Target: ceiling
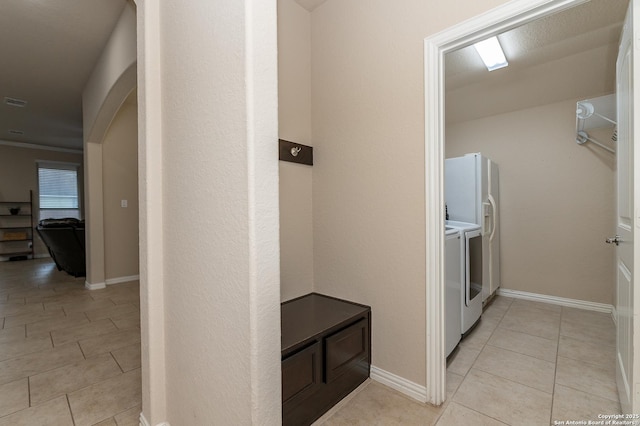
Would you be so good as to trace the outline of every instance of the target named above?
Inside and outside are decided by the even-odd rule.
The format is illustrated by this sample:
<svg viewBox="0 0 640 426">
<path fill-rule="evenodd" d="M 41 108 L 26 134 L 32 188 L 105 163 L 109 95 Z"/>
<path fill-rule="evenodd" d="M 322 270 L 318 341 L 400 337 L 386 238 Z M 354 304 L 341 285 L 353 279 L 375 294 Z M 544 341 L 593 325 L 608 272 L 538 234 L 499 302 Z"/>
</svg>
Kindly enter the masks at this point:
<svg viewBox="0 0 640 426">
<path fill-rule="evenodd" d="M 606 62 L 606 70 L 600 73 L 607 81 L 607 86 L 613 88 L 615 79 L 615 60 L 619 38 L 629 0 L 593 0 L 559 13 L 542 18 L 498 35 L 499 39 L 509 63 L 508 67 L 491 72 L 487 70 L 472 45 L 446 55 L 445 60 L 447 100 L 465 99 L 464 92 L 479 94 L 479 87 L 491 88 L 495 92 L 498 87 L 527 78 L 534 82 L 532 74 L 540 74 L 559 67 L 550 65 L 575 58 L 575 67 L 569 71 L 574 74 L 569 80 L 578 81 L 587 70 L 579 60 L 588 56 L 592 58 L 593 68 L 602 66 Z M 539 104 L 572 98 L 578 90 L 571 83 L 558 87 L 558 84 L 543 84 L 535 88 L 535 103 Z M 503 103 L 502 110 L 514 110 L 532 106 L 531 99 L 523 99 L 517 96 L 511 96 L 511 104 Z M 497 113 L 506 111 L 491 111 L 491 104 L 483 111 L 477 111 L 476 117 L 468 110 L 463 119 L 479 118 L 482 114 Z M 583 91 L 586 83 L 581 82 Z"/>
<path fill-rule="evenodd" d="M 82 91 L 111 33 L 127 0 L 2 0 L 2 12 L 0 16 L 0 56 L 3 60 L 3 65 L 0 69 L 0 141 L 6 141 L 82 150 Z M 27 101 L 24 107 L 9 106 L 5 102 L 6 97 Z"/>
<path fill-rule="evenodd" d="M 0 67 L 0 141 L 6 141 L 82 150 L 82 91 L 104 46 L 127 0 L 3 0 L 0 18 L 0 57 L 4 58 L 4 67 Z M 507 77 L 517 78 L 518 72 L 601 46 L 610 46 L 609 51 L 616 48 L 628 0 L 593 0 L 567 11 L 535 21 L 500 35 L 499 39 L 510 63 L 509 67 L 488 73 L 472 46 L 446 55 L 446 79 L 447 91 L 462 91 L 468 87 Z M 310 12 L 328 0 L 294 0 Z M 27 101 L 26 107 L 13 107 L 4 103 L 6 97 Z M 614 78 L 613 65 L 608 78 Z M 519 105 L 510 105 L 510 109 L 517 109 Z M 556 87 L 553 96 L 560 96 Z"/>
</svg>

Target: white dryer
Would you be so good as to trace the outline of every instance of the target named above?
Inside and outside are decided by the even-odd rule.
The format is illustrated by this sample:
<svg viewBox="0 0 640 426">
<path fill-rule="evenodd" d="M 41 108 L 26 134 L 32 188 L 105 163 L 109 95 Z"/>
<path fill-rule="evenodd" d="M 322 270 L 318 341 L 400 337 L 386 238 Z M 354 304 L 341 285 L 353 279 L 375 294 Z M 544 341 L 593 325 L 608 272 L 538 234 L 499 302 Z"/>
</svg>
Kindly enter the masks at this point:
<svg viewBox="0 0 640 426">
<path fill-rule="evenodd" d="M 461 308 L 462 289 L 461 260 L 461 239 L 459 229 L 450 227 L 445 227 L 445 325 L 446 347 L 445 356 L 449 356 L 458 344 L 461 339 L 461 323 L 462 319 Z"/>
<path fill-rule="evenodd" d="M 482 299 L 483 269 L 482 246 L 482 231 L 479 225 L 470 223 L 454 221 L 447 221 L 446 226 L 460 231 L 461 247 L 460 254 L 461 262 L 461 333 L 464 335 L 474 327 L 480 318 L 482 311 Z"/>
</svg>

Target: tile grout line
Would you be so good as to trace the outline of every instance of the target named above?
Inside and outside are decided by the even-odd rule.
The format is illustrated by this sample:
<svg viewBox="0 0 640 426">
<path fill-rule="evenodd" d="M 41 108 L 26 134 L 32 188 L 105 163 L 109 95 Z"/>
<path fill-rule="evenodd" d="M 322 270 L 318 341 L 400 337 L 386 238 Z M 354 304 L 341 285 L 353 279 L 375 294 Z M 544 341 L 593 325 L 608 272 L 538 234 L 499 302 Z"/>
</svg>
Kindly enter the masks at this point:
<svg viewBox="0 0 640 426">
<path fill-rule="evenodd" d="M 115 356 L 113 354 L 111 350 L 109 353 L 111 357 L 115 362 L 118 366 L 123 374 L 125 373 L 124 369 L 123 368 L 120 364 Z"/>
<path fill-rule="evenodd" d="M 557 356 L 565 359 L 582 363 L 587 364 L 590 366 L 594 367 L 603 368 L 607 368 L 607 365 L 587 360 L 583 359 L 573 358 L 570 357 L 565 355 L 566 356 Z M 563 337 L 567 337 L 565 336 L 560 336 Z"/>
<path fill-rule="evenodd" d="M 70 415 L 74 426 L 76 425 L 76 423 L 72 408 L 71 407 L 68 393 L 66 393 L 65 396 Z"/>
<path fill-rule="evenodd" d="M 500 327 L 502 328 L 509 331 L 518 333 L 525 334 L 529 336 L 545 339 L 550 341 L 554 341 L 558 339 L 556 338 L 551 339 L 546 337 L 534 334 L 532 334 L 528 332 L 510 328 L 506 327 Z"/>
<path fill-rule="evenodd" d="M 511 380 L 510 379 L 498 376 L 489 372 L 483 371 L 486 373 L 503 379 L 535 390 L 546 393 L 546 392 L 542 391 L 539 389 Z M 555 388 L 555 370 L 557 366 L 557 363 L 554 363 L 554 381 L 552 390 L 551 394 L 551 398 L 550 417 L 552 417 L 553 407 L 553 400 Z M 507 310 L 504 314 L 494 331 L 500 328 L 500 324 L 509 311 L 512 309 L 515 299 L 513 299 Z M 521 354 L 519 352 L 511 351 L 508 349 L 504 349 L 521 355 L 530 356 L 525 354 Z M 544 338 L 545 337 L 537 336 L 527 333 L 521 333 L 526 334 L 531 336 Z M 506 330 L 509 330 L 513 332 L 520 332 L 522 331 L 511 330 L 507 328 L 503 328 Z M 560 335 L 558 330 L 558 336 L 557 338 L 558 340 Z M 557 357 L 557 346 L 556 348 L 556 359 Z M 529 356 L 532 358 L 539 359 L 539 358 Z M 560 327 L 561 320 L 558 326 Z M 560 319 L 561 319 L 562 314 L 561 312 Z M 546 340 L 552 340 L 551 338 Z M 541 361 L 546 361 L 545 359 Z M 499 348 L 502 349 L 504 348 Z M 488 340 L 487 343 L 488 344 Z"/>
<path fill-rule="evenodd" d="M 558 334 L 557 341 L 555 362 L 554 371 L 554 380 L 552 392 L 551 406 L 550 415 L 550 425 L 553 421 L 553 413 L 555 398 L 556 385 L 557 381 L 558 367 L 558 362 L 560 346 L 560 342 L 562 325 L 562 320 L 564 313 L 564 307 L 561 307 L 560 314 L 560 320 L 558 328 Z"/>
<path fill-rule="evenodd" d="M 567 384 L 561 384 L 561 386 L 595 397 L 608 400 L 620 404 L 619 396 L 616 401 L 609 397 L 594 393 L 589 390 L 592 388 L 580 388 Z M 559 356 L 560 342 L 558 342 L 558 351 L 556 359 L 557 361 L 561 358 L 585 364 L 592 368 L 606 368 L 606 365 L 601 364 L 583 359 L 578 359 L 567 356 Z M 562 335 L 562 331 L 560 331 L 559 339 L 563 337 L 569 339 L 585 344 L 595 344 L 589 340 L 585 340 L 578 337 Z M 561 328 L 562 326 L 562 317 L 561 319 Z M 613 331 L 615 334 L 615 325 Z M 554 387 L 554 396 L 555 394 L 555 385 Z M 564 306 L 562 312 L 564 314 Z M 567 319 L 570 323 L 572 321 Z M 610 347 L 610 346 L 604 345 Z"/>
<path fill-rule="evenodd" d="M 506 351 L 526 357 L 535 359 L 536 360 L 555 364 L 555 361 L 550 361 L 546 359 L 543 359 L 539 357 L 520 352 L 511 349 L 493 345 L 488 342 L 484 345 L 494 348 Z M 546 339 L 549 340 L 551 339 Z M 557 353 L 556 356 L 557 358 Z"/>
<path fill-rule="evenodd" d="M 86 361 L 87 357 L 84 352 L 81 346 L 79 341 L 76 341 L 76 343 L 78 346 L 82 354 L 84 359 L 85 359 Z"/>
<path fill-rule="evenodd" d="M 491 333 L 489 337 L 480 350 L 480 352 L 463 378 L 458 387 L 452 395 L 449 402 L 452 402 L 453 398 L 460 388 L 465 379 L 467 375 L 471 370 L 477 359 L 482 351 L 487 345 L 489 341 L 493 335 L 499 327 L 499 325 L 506 314 L 511 307 L 513 299 L 498 321 L 498 323 Z M 459 402 L 455 402 L 458 404 L 472 411 L 481 415 L 492 419 L 502 424 L 509 426 L 508 424 L 494 417 L 476 410 L 475 408 L 469 407 L 463 403 Z M 444 413 L 444 409 L 436 421 L 436 425 L 439 420 Z M 484 372 L 490 374 L 490 373 Z"/>
<path fill-rule="evenodd" d="M 583 388 L 577 388 L 573 386 L 565 384 L 563 384 L 559 385 L 569 389 L 583 393 L 593 397 L 619 403 L 619 400 L 615 400 L 608 397 L 592 393 L 587 391 Z"/>
</svg>

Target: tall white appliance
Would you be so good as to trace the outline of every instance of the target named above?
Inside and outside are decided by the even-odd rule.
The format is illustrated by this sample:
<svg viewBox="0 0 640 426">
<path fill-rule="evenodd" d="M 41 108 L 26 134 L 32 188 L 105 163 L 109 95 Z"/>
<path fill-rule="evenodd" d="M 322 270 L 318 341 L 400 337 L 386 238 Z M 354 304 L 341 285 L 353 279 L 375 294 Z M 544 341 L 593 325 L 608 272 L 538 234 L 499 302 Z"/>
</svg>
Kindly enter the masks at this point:
<svg viewBox="0 0 640 426">
<path fill-rule="evenodd" d="M 494 162 L 478 153 L 471 153 L 463 156 L 445 160 L 445 202 L 450 220 L 473 223 L 481 226 L 482 236 L 483 285 L 482 294 L 483 302 L 492 295 L 500 285 L 499 204 L 499 180 L 498 165 Z"/>
</svg>

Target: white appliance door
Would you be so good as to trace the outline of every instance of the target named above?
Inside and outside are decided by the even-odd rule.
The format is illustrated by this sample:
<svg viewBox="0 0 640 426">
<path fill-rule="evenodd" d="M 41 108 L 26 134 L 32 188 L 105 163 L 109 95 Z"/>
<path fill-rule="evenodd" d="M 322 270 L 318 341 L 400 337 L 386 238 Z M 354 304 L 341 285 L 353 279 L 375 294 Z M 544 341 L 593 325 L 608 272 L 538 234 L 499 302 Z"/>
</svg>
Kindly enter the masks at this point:
<svg viewBox="0 0 640 426">
<path fill-rule="evenodd" d="M 489 166 L 490 160 L 478 153 L 479 154 L 468 154 L 469 156 L 474 155 L 476 162 L 476 169 L 477 173 L 476 178 L 478 204 L 476 204 L 476 219 L 471 223 L 476 223 L 481 226 L 483 235 L 488 235 L 491 231 L 491 221 L 490 206 L 488 201 L 489 189 L 489 174 L 490 170 Z"/>
<path fill-rule="evenodd" d="M 634 299 L 638 293 L 634 288 L 634 192 L 639 189 L 634 188 L 634 147 L 635 135 L 634 123 L 639 121 L 637 113 L 634 108 L 635 100 L 640 97 L 640 81 L 634 81 L 640 70 L 639 56 L 634 52 L 638 48 L 634 31 L 640 21 L 640 0 L 631 0 L 622 33 L 616 66 L 617 88 L 618 133 L 616 150 L 617 164 L 617 193 L 616 236 L 606 241 L 616 246 L 615 264 L 617 277 L 616 288 L 617 337 L 616 360 L 616 380 L 623 413 L 638 413 L 640 409 L 640 397 L 638 389 L 640 354 L 634 352 L 634 341 L 640 340 L 639 330 L 634 325 L 634 314 L 635 306 Z"/>
<path fill-rule="evenodd" d="M 447 235 L 445 238 L 445 290 L 445 317 L 446 321 L 445 325 L 446 335 L 446 357 L 450 354 L 457 345 L 461 338 L 461 326 L 462 328 L 461 309 L 462 291 L 461 244 L 460 231 L 453 235 Z"/>
<path fill-rule="evenodd" d="M 489 189 L 488 200 L 490 207 L 489 217 L 490 219 L 490 231 L 487 237 L 488 247 L 488 260 L 487 264 L 489 271 L 488 281 L 483 288 L 483 300 L 485 300 L 494 293 L 500 285 L 501 280 L 500 271 L 500 234 L 499 207 L 500 203 L 499 190 L 499 176 L 498 165 L 494 162 L 488 159 L 488 187 Z"/>
<path fill-rule="evenodd" d="M 490 294 L 491 272 L 492 261 L 491 252 L 491 236 L 494 230 L 493 213 L 493 205 L 491 202 L 491 160 L 477 153 L 476 157 L 478 173 L 477 180 L 478 190 L 478 196 L 481 201 L 477 207 L 478 224 L 480 224 L 482 228 L 483 272 L 483 278 L 482 301 L 484 302 Z"/>
<path fill-rule="evenodd" d="M 480 230 L 476 231 L 467 231 L 465 234 L 465 260 L 466 264 L 465 275 L 465 302 L 466 306 L 470 306 L 477 297 L 482 297 L 481 294 L 483 286 L 483 281 L 485 276 L 484 271 L 484 260 L 483 237 Z"/>
<path fill-rule="evenodd" d="M 474 231 L 468 231 L 464 232 L 465 238 L 465 251 L 464 290 L 465 294 L 462 303 L 462 334 L 467 333 L 480 318 L 482 311 L 482 298 L 483 262 L 482 231 L 479 229 Z"/>
<path fill-rule="evenodd" d="M 474 156 L 464 156 L 445 160 L 445 200 L 450 220 L 465 222 L 470 223 L 481 224 L 476 217 L 479 201 L 477 193 L 476 177 L 478 174 L 476 160 Z"/>
</svg>

